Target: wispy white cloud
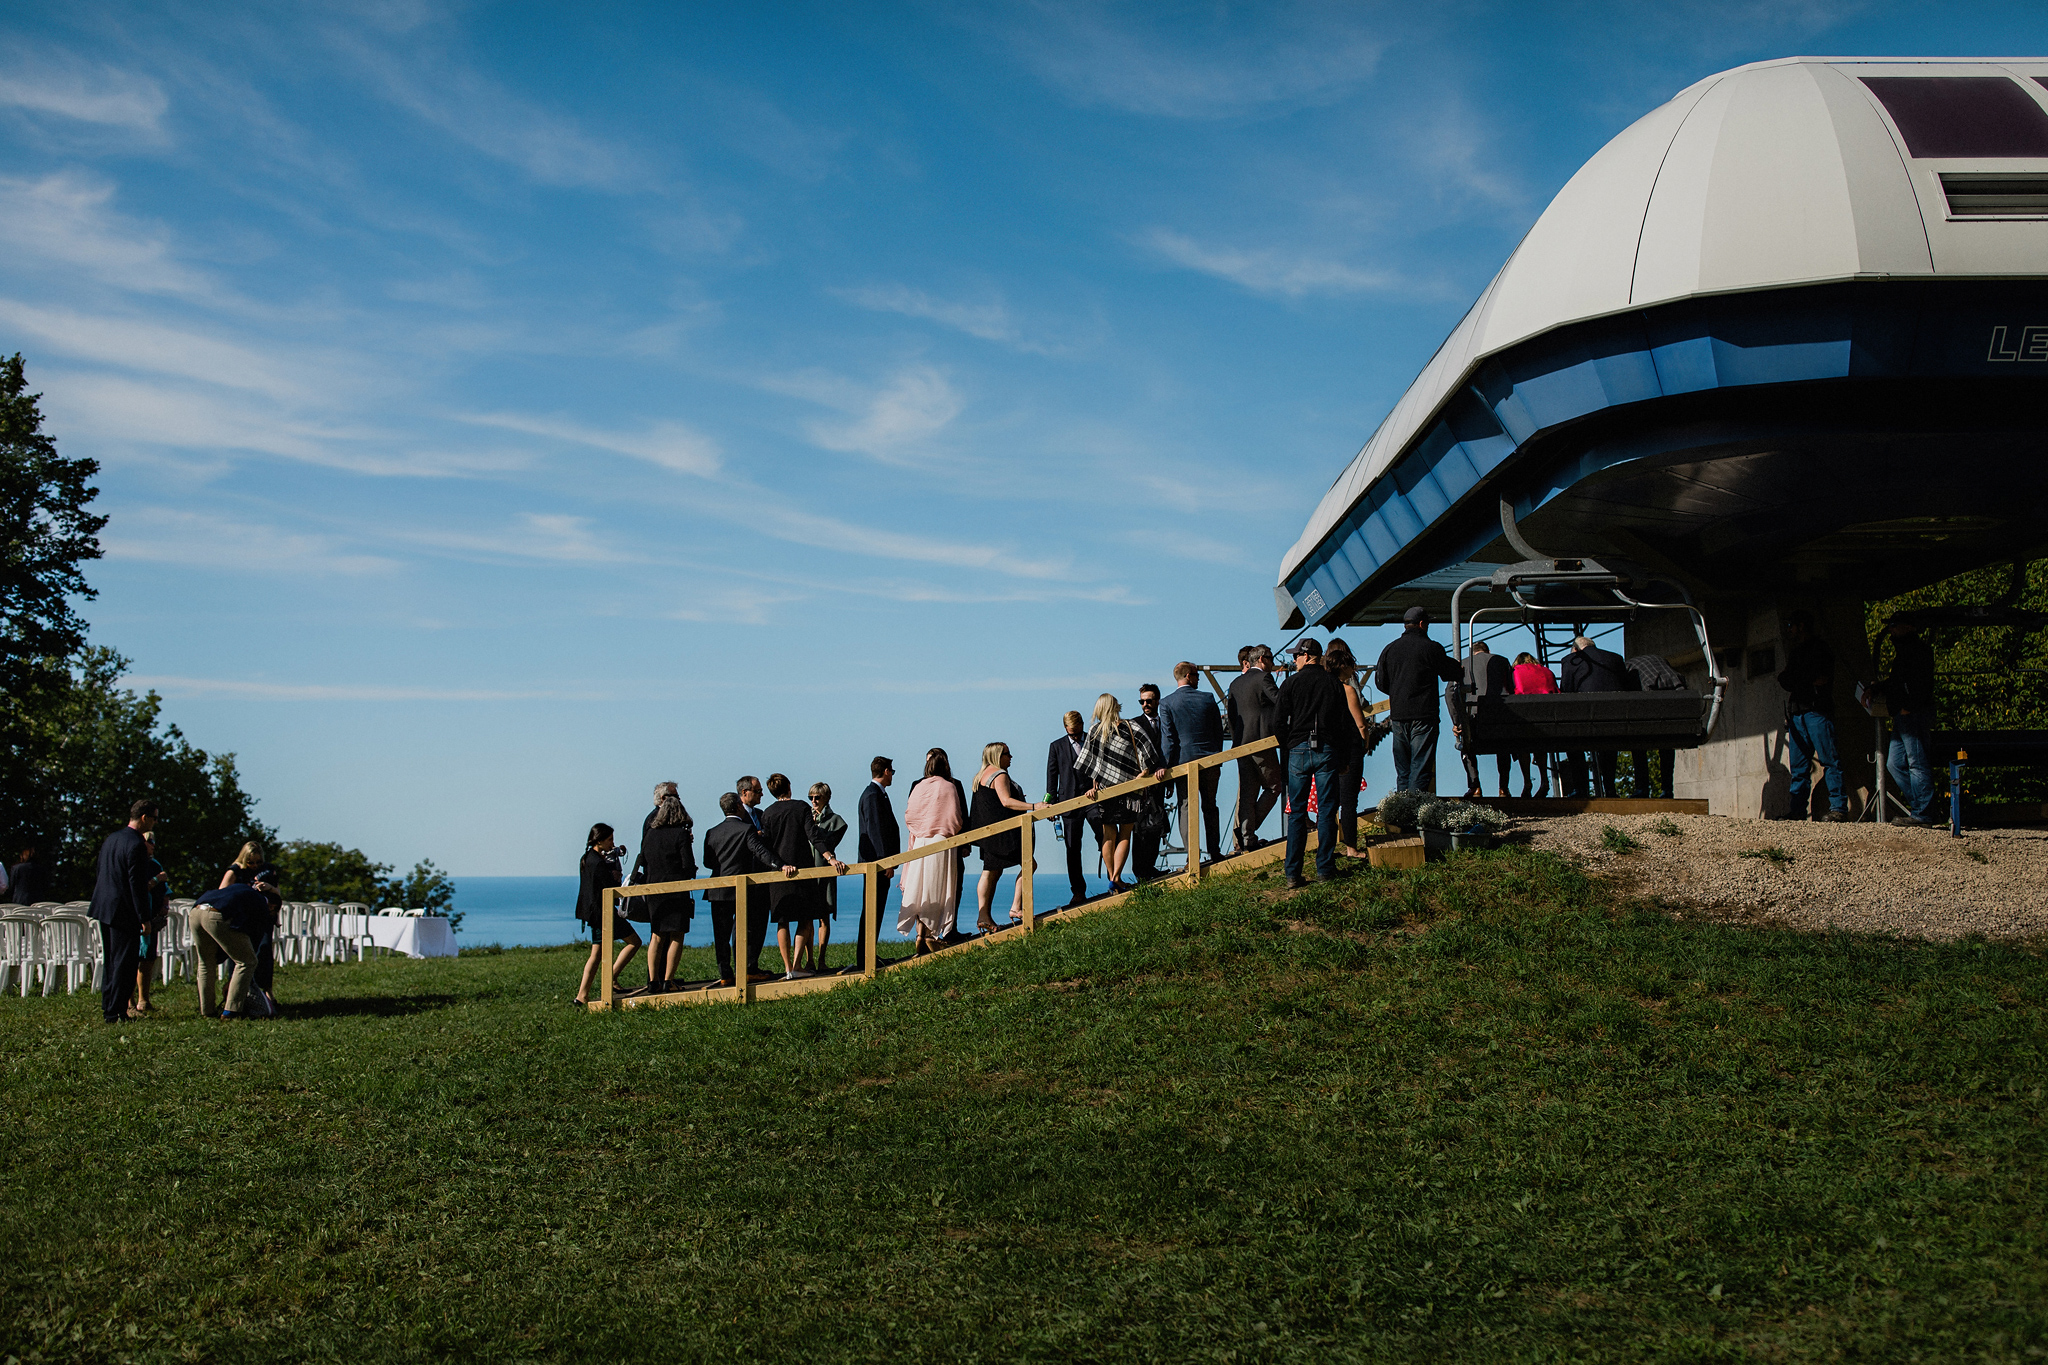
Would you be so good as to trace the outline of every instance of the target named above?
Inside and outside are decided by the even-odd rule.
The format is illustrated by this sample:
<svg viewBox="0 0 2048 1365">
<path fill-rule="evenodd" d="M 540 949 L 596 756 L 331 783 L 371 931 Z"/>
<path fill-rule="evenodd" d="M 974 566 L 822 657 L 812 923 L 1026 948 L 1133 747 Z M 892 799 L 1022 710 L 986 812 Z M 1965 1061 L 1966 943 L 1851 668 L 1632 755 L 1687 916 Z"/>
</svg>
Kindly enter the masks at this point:
<svg viewBox="0 0 2048 1365">
<path fill-rule="evenodd" d="M 1012 577 L 1035 579 L 1058 579 L 1070 577 L 1073 567 L 1067 558 L 1025 558 L 1007 546 L 954 541 L 856 524 L 800 510 L 760 490 L 752 490 L 744 500 L 725 505 L 709 503 L 706 510 L 789 543 L 845 553 L 962 569 L 986 570 Z"/>
<path fill-rule="evenodd" d="M 216 299 L 220 292 L 212 280 L 175 261 L 162 233 L 131 222 L 112 209 L 113 184 L 76 172 L 59 172 L 36 179 L 0 176 L 0 236 L 14 260 L 33 259 L 74 267 L 104 283 L 145 293 L 177 295 L 200 299 Z"/>
<path fill-rule="evenodd" d="M 919 447 L 949 426 L 965 407 L 965 401 L 939 369 L 921 362 L 901 368 L 882 388 L 865 393 L 847 421 L 819 420 L 806 424 L 806 434 L 813 443 L 825 449 L 865 453 L 889 463 L 912 464 Z M 844 386 L 813 385 L 809 394 L 819 401 L 830 401 L 836 389 L 843 404 Z"/>
<path fill-rule="evenodd" d="M 948 299 L 897 282 L 831 290 L 832 295 L 860 308 L 926 320 L 1022 352 L 1045 355 L 1062 354 L 1073 346 L 1028 335 L 1013 315 L 1007 302 L 998 294 L 973 301 Z"/>
<path fill-rule="evenodd" d="M 307 383 L 271 354 L 195 332 L 135 318 L 88 315 L 0 298 L 0 322 L 46 342 L 56 351 L 85 360 L 257 392 L 278 400 L 302 399 L 308 395 Z"/>
<path fill-rule="evenodd" d="M 1251 567 L 1256 562 L 1245 546 L 1180 531 L 1147 528 L 1121 532 L 1120 539 L 1145 550 L 1154 555 L 1230 566 Z"/>
<path fill-rule="evenodd" d="M 169 105 L 160 84 L 145 76 L 108 65 L 85 63 L 59 51 L 14 46 L 0 60 L 0 106 L 101 126 L 125 129 L 155 139 L 161 136 L 160 122 Z"/>
<path fill-rule="evenodd" d="M 237 679 L 204 678 L 174 675 L 130 674 L 122 679 L 128 687 L 155 691 L 166 697 L 192 700 L 417 702 L 422 701 L 469 702 L 534 701 L 602 701 L 612 699 L 610 693 L 593 690 L 514 690 L 429 687 L 385 684 L 278 683 Z"/>
<path fill-rule="evenodd" d="M 791 590 L 747 585 L 720 587 L 695 585 L 678 589 L 679 594 L 686 599 L 685 604 L 666 613 L 670 619 L 709 623 L 764 624 L 768 620 L 771 608 L 804 599 L 806 594 Z"/>
<path fill-rule="evenodd" d="M 590 518 L 560 513 L 523 513 L 503 529 L 483 531 L 438 526 L 431 529 L 386 530 L 387 537 L 438 553 L 490 559 L 592 565 L 646 562 L 646 557 L 614 538 L 608 540 Z"/>
<path fill-rule="evenodd" d="M 1372 76 L 1388 40 L 1365 25 L 1357 8 L 1307 4 L 1244 6 L 1238 13 L 1257 22 L 1240 26 L 1228 6 L 1210 6 L 1206 16 L 1177 7 L 1163 12 L 1161 23 L 1147 26 L 1126 7 L 1080 0 L 1042 0 L 1016 8 L 1010 20 L 994 25 L 1024 66 L 1077 103 L 1161 117 L 1200 119 L 1226 118 L 1334 100 Z"/>
<path fill-rule="evenodd" d="M 433 38 L 415 29 L 405 37 L 403 54 L 376 48 L 352 34 L 337 36 L 336 43 L 359 63 L 383 97 L 473 149 L 515 166 L 543 185 L 618 190 L 645 178 L 637 157 L 626 149 L 586 133 L 571 119 L 521 96 L 435 45 Z"/>
<path fill-rule="evenodd" d="M 556 439 L 624 455 L 675 471 L 709 478 L 722 468 L 722 458 L 716 442 L 683 424 L 671 421 L 655 423 L 643 432 L 618 432 L 588 427 L 564 418 L 545 418 L 509 413 L 466 414 L 461 420 L 474 424 Z"/>
<path fill-rule="evenodd" d="M 1244 249 L 1205 246 L 1180 233 L 1164 228 L 1155 228 L 1139 236 L 1138 243 L 1173 264 L 1234 283 L 1256 294 L 1293 298 L 1311 295 L 1335 295 L 1392 290 L 1403 286 L 1407 281 L 1393 272 L 1364 269 L 1338 261 L 1274 248 Z"/>
<path fill-rule="evenodd" d="M 1128 672 L 1028 677 L 996 676 L 980 678 L 950 678 L 920 672 L 845 683 L 848 690 L 878 693 L 919 695 L 932 694 L 1011 692 L 1041 692 L 1067 694 L 1124 690 L 1122 699 L 1127 714 L 1136 710 L 1135 688 Z"/>
<path fill-rule="evenodd" d="M 118 508 L 111 509 L 109 525 L 99 540 L 108 559 L 140 561 L 225 570 L 246 575 L 271 573 L 356 576 L 388 572 L 398 567 L 395 560 L 351 546 L 335 536 L 302 532 L 213 514 L 160 507 Z"/>
</svg>

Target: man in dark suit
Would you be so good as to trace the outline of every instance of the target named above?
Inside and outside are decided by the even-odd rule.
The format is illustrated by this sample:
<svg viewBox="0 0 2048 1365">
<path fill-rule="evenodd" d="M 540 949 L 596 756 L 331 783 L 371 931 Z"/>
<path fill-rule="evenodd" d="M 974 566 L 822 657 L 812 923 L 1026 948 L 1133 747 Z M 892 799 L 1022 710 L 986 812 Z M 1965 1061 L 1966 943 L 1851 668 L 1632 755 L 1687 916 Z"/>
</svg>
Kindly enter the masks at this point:
<svg viewBox="0 0 2048 1365">
<path fill-rule="evenodd" d="M 757 777 L 748 775 L 738 779 L 735 785 L 735 792 L 742 804 L 742 816 L 750 822 L 756 833 L 763 832 L 763 821 L 758 808 L 762 798 L 762 785 Z"/>
<path fill-rule="evenodd" d="M 758 836 L 737 792 L 727 792 L 720 796 L 720 808 L 726 818 L 704 836 L 705 875 L 719 877 L 770 872 L 780 868 L 785 874 L 796 870 L 794 865 L 781 863 L 778 854 Z M 734 888 L 724 887 L 705 891 L 704 898 L 711 907 L 715 950 L 719 967 L 720 985 L 734 985 L 737 981 L 732 951 L 735 913 Z M 755 882 L 751 887 L 747 905 L 749 913 L 747 960 L 750 977 L 767 977 L 758 967 L 769 917 L 768 887 Z"/>
<path fill-rule="evenodd" d="M 1164 756 L 1164 738 L 1159 719 L 1161 694 L 1157 684 L 1147 683 L 1139 689 L 1140 714 L 1130 718 L 1132 724 L 1144 730 L 1158 752 Z M 1140 827 L 1132 836 L 1132 877 L 1138 881 L 1156 879 L 1164 874 L 1156 865 L 1161 836 L 1147 833 Z M 1163 801 L 1163 794 L 1155 790 L 1151 799 Z"/>
<path fill-rule="evenodd" d="M 8 870 L 9 894 L 14 904 L 22 906 L 32 905 L 40 902 L 45 873 L 37 860 L 37 848 L 31 845 L 22 849 L 20 855 L 21 861 Z"/>
<path fill-rule="evenodd" d="M 1078 711 L 1068 711 L 1063 718 L 1064 734 L 1050 744 L 1046 774 L 1047 803 L 1063 802 L 1080 796 L 1088 790 L 1089 782 L 1076 771 L 1075 762 L 1085 743 L 1084 719 Z M 1071 908 L 1085 901 L 1087 894 L 1083 860 L 1082 828 L 1089 827 L 1095 831 L 1099 853 L 1101 841 L 1100 817 L 1096 807 L 1060 816 L 1070 885 L 1070 901 L 1062 909 Z"/>
<path fill-rule="evenodd" d="M 1565 693 L 1621 692 L 1637 690 L 1637 681 L 1621 656 L 1598 647 L 1590 638 L 1581 636 L 1574 639 L 1571 653 L 1562 662 L 1560 670 L 1560 690 Z M 1612 750 L 1592 754 L 1593 791 L 1586 792 L 1585 754 L 1566 755 L 1575 775 L 1579 793 L 1603 797 L 1614 797 L 1619 755 Z"/>
<path fill-rule="evenodd" d="M 849 866 L 837 859 L 817 828 L 810 803 L 792 798 L 789 778 L 774 772 L 767 780 L 768 794 L 776 799 L 762 814 L 763 839 L 785 866 L 816 867 L 821 859 L 843 876 Z M 815 974 L 797 967 L 809 951 L 816 921 L 825 913 L 824 882 L 818 879 L 769 884 L 769 913 L 777 924 L 778 946 L 784 960 L 786 981 Z"/>
<path fill-rule="evenodd" d="M 1234 748 L 1273 736 L 1273 719 L 1280 692 L 1271 675 L 1273 657 L 1269 648 L 1260 644 L 1239 650 L 1241 674 L 1231 683 L 1226 696 L 1226 721 Z M 1282 780 L 1277 755 L 1269 750 L 1238 762 L 1239 789 L 1235 841 L 1240 852 L 1253 850 L 1264 843 L 1257 833 L 1281 794 Z"/>
<path fill-rule="evenodd" d="M 90 913 L 99 924 L 103 942 L 102 1016 L 108 1023 L 120 1023 L 131 1017 L 131 999 L 136 986 L 141 931 L 155 913 L 151 889 L 153 856 L 143 835 L 157 825 L 158 805 L 146 797 L 133 803 L 127 825 L 107 835 L 99 852 Z"/>
<path fill-rule="evenodd" d="M 1462 666 L 1462 682 L 1448 684 L 1447 699 L 1456 698 L 1449 710 L 1453 718 L 1453 736 L 1458 743 L 1467 779 L 1466 797 L 1483 796 L 1478 756 L 1465 751 L 1463 721 L 1468 718 L 1461 689 L 1469 689 L 1474 698 L 1496 695 L 1511 695 L 1514 691 L 1512 666 L 1506 657 L 1493 654 L 1487 643 L 1475 641 Z M 1507 796 L 1513 756 L 1504 752 L 1497 755 L 1498 788 L 1500 796 Z"/>
<path fill-rule="evenodd" d="M 901 831 L 887 792 L 894 775 L 893 760 L 879 755 L 870 760 L 871 781 L 863 791 L 857 805 L 859 830 L 858 853 L 861 862 L 870 863 L 902 852 Z M 862 929 L 856 933 L 856 968 L 865 969 L 866 937 L 863 907 Z M 886 906 L 889 882 L 895 870 L 889 869 L 882 874 L 878 893 L 882 902 L 877 911 Z"/>
<path fill-rule="evenodd" d="M 1222 753 L 1224 745 L 1222 718 L 1217 705 L 1198 688 L 1199 669 L 1190 661 L 1175 664 L 1176 689 L 1160 701 L 1159 714 L 1164 743 L 1162 753 L 1169 769 L 1199 758 Z M 1210 863 L 1220 861 L 1220 820 L 1216 798 L 1221 772 L 1221 765 L 1201 769 L 1198 787 L 1205 845 Z M 1183 816 L 1189 810 L 1190 794 L 1186 778 L 1176 780 Z"/>
</svg>

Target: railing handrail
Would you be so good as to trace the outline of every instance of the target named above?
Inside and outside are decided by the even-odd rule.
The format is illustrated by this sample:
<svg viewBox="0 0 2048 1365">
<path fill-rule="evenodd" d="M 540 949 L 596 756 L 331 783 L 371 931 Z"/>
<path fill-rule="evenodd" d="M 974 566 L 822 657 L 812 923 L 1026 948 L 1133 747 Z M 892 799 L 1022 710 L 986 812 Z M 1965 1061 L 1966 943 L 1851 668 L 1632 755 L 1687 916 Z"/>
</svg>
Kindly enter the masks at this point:
<svg viewBox="0 0 2048 1365">
<path fill-rule="evenodd" d="M 866 978 L 875 975 L 879 914 L 889 872 L 904 864 L 1017 830 L 1021 838 L 1018 906 L 1026 934 L 1036 923 L 1031 874 L 1035 867 L 1034 827 L 1037 821 L 1058 818 L 1125 795 L 1184 779 L 1193 780 L 1201 770 L 1279 747 L 1277 738 L 1271 737 L 1220 751 L 1168 769 L 1164 776 L 1145 775 L 1084 796 L 1031 809 L 978 828 L 878 860 L 836 866 L 802 867 L 785 874 L 778 870 L 604 889 L 600 919 L 599 942 L 600 1009 L 613 1008 L 616 985 L 610 953 L 620 898 L 732 888 L 735 892 L 732 949 L 735 978 L 731 998 L 742 1003 L 754 1000 L 750 954 L 748 887 L 858 874 L 866 880 L 860 936 Z M 1189 867 L 1184 877 L 1197 885 L 1203 877 L 1198 845 L 1200 805 L 1190 801 L 1185 812 Z"/>
<path fill-rule="evenodd" d="M 1020 830 L 1026 822 L 1058 818 L 1128 794 L 1162 786 L 1227 761 L 1236 761 L 1278 747 L 1277 737 L 1269 737 L 1186 762 L 1169 770 L 1163 779 L 1149 774 L 1099 791 L 1093 797 L 1081 796 L 1009 816 L 1002 820 L 869 862 L 847 863 L 844 875 L 830 866 L 800 867 L 793 873 L 782 873 L 779 868 L 758 872 L 671 882 L 638 884 L 615 889 L 620 898 L 738 887 L 743 877 L 750 882 L 770 884 L 831 877 L 864 875 L 871 869 L 889 871 L 915 860 L 978 843 L 1013 830 Z"/>
</svg>

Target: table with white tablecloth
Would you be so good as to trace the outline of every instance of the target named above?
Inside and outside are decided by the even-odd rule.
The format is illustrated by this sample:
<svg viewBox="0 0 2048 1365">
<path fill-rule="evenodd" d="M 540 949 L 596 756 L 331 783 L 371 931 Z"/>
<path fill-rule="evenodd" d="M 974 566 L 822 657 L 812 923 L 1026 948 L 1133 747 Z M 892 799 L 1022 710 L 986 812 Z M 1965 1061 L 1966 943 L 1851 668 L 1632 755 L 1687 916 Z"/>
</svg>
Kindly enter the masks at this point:
<svg viewBox="0 0 2048 1365">
<path fill-rule="evenodd" d="M 372 916 L 362 919 L 375 946 L 417 958 L 457 956 L 456 935 L 446 917 Z"/>
</svg>

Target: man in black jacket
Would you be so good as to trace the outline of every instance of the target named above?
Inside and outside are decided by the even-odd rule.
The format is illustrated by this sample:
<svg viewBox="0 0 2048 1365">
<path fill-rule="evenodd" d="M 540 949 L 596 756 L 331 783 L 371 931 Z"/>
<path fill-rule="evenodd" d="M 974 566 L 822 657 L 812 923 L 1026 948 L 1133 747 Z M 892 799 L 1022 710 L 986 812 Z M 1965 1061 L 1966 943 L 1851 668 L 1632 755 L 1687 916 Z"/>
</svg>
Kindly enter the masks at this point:
<svg viewBox="0 0 2048 1365">
<path fill-rule="evenodd" d="M 1312 791 L 1317 807 L 1317 871 L 1319 879 L 1328 880 L 1336 875 L 1338 803 L 1334 787 L 1346 731 L 1356 734 L 1340 683 L 1321 664 L 1322 646 L 1314 639 L 1303 639 L 1294 646 L 1295 671 L 1279 689 L 1273 723 L 1288 772 L 1288 811 L 1284 870 L 1289 888 L 1307 885 L 1303 875 L 1310 795 Z"/>
<path fill-rule="evenodd" d="M 1075 769 L 1075 761 L 1085 745 L 1084 719 L 1078 711 L 1068 711 L 1063 718 L 1064 734 L 1049 745 L 1046 775 L 1046 799 L 1048 803 L 1059 803 L 1079 797 L 1088 790 L 1089 782 Z M 1090 808 L 1060 817 L 1070 886 L 1070 901 L 1061 909 L 1069 909 L 1082 903 L 1087 895 L 1084 871 L 1082 829 L 1093 828 L 1100 850 L 1101 830 L 1098 808 Z"/>
<path fill-rule="evenodd" d="M 1674 797 L 1675 750 L 1667 749 L 1659 751 L 1636 751 L 1632 752 L 1633 794 L 1639 798 L 1657 796 L 1659 792 L 1658 780 L 1651 767 L 1651 758 L 1656 757 L 1661 765 L 1661 795 L 1666 798 Z M 1683 677 L 1661 655 L 1645 654 L 1626 658 L 1625 667 L 1635 678 L 1638 690 L 1649 691 L 1681 690 L 1686 685 Z"/>
<path fill-rule="evenodd" d="M 762 814 L 763 840 L 784 866 L 815 867 L 820 859 L 844 876 L 848 866 L 837 859 L 819 831 L 809 802 L 792 798 L 789 777 L 773 772 L 767 780 L 768 794 L 776 799 Z M 808 954 L 816 922 L 825 911 L 824 882 L 816 878 L 769 884 L 769 911 L 777 926 L 778 946 L 785 964 L 785 981 L 812 975 L 796 965 Z"/>
<path fill-rule="evenodd" d="M 1391 726 L 1396 791 L 1435 792 L 1436 752 L 1439 727 L 1439 684 L 1462 679 L 1460 665 L 1426 632 L 1431 618 L 1420 605 L 1406 609 L 1403 634 L 1386 646 L 1379 659 L 1376 674 L 1379 687 L 1389 698 L 1388 720 Z"/>
<path fill-rule="evenodd" d="M 9 894 L 14 904 L 24 906 L 37 904 L 41 897 L 44 876 L 42 867 L 37 861 L 37 848 L 31 845 L 21 849 L 20 860 L 8 871 Z"/>
<path fill-rule="evenodd" d="M 1161 751 L 1168 769 L 1197 759 L 1221 754 L 1225 745 L 1222 716 L 1216 704 L 1198 686 L 1199 670 L 1191 661 L 1182 661 L 1173 668 L 1177 687 L 1160 701 L 1159 713 L 1163 744 Z M 1198 790 L 1205 845 L 1210 863 L 1220 861 L 1220 817 L 1216 799 L 1222 769 L 1220 764 L 1201 769 Z M 1184 819 L 1191 799 L 1189 782 L 1183 778 L 1175 780 L 1177 793 Z"/>
<path fill-rule="evenodd" d="M 1934 824 L 1935 801 L 1934 774 L 1929 752 L 1931 727 L 1934 714 L 1935 664 L 1932 650 L 1908 622 L 1894 618 L 1886 624 L 1895 649 L 1892 675 L 1876 684 L 1889 712 L 1892 733 L 1887 754 L 1888 776 L 1907 804 L 1908 814 L 1889 821 L 1901 827 L 1928 827 Z"/>
<path fill-rule="evenodd" d="M 720 808 L 726 818 L 704 836 L 706 876 L 721 877 L 770 872 L 779 869 L 786 874 L 796 871 L 795 865 L 782 863 L 777 853 L 762 840 L 745 814 L 739 794 L 729 791 L 720 796 Z M 724 887 L 705 891 L 704 898 L 711 907 L 715 949 L 722 986 L 737 983 L 732 952 L 735 911 L 734 888 Z M 764 946 L 769 914 L 767 887 L 757 882 L 751 886 L 747 904 L 749 914 L 747 960 L 750 977 L 768 976 L 759 969 L 759 957 Z"/>
<path fill-rule="evenodd" d="M 1233 680 L 1226 694 L 1226 720 L 1234 748 L 1271 737 L 1279 690 L 1272 677 L 1273 656 L 1268 646 L 1247 646 L 1239 652 L 1241 674 Z M 1237 762 L 1238 784 L 1236 846 L 1240 852 L 1263 846 L 1258 832 L 1279 797 L 1284 783 L 1276 752 L 1268 750 Z"/>
<path fill-rule="evenodd" d="M 143 835 L 157 825 L 158 805 L 146 797 L 133 803 L 128 824 L 108 834 L 99 851 L 90 914 L 99 923 L 103 942 L 102 1017 L 109 1023 L 121 1023 L 131 1016 L 131 1002 L 136 983 L 141 930 L 153 914 L 151 853 Z"/>
<path fill-rule="evenodd" d="M 1831 647 L 1814 635 L 1812 614 L 1797 610 L 1785 616 L 1782 634 L 1787 650 L 1787 666 L 1777 677 L 1787 694 L 1785 710 L 1791 807 L 1787 818 L 1802 819 L 1810 815 L 1811 770 L 1816 762 L 1822 767 L 1831 809 L 1816 819 L 1835 822 L 1848 821 L 1846 784 L 1839 758 L 1833 714 L 1834 662 Z"/>
<path fill-rule="evenodd" d="M 1493 654 L 1485 642 L 1474 642 L 1463 664 L 1461 682 L 1448 685 L 1447 698 L 1455 703 L 1451 708 L 1454 736 L 1459 745 L 1467 781 L 1467 797 L 1483 796 L 1478 757 L 1465 751 L 1463 728 L 1459 721 L 1465 713 L 1460 688 L 1469 689 L 1473 698 L 1514 693 L 1512 667 L 1506 658 Z M 1499 793 L 1503 798 L 1508 794 L 1512 755 L 1503 752 L 1496 756 Z"/>
<path fill-rule="evenodd" d="M 1131 866 L 1134 881 L 1155 880 L 1164 874 L 1156 864 L 1162 836 L 1156 833 L 1147 833 L 1141 825 L 1131 836 Z M 1164 736 L 1159 717 L 1161 695 L 1157 684 L 1145 683 L 1139 689 L 1140 714 L 1128 718 L 1130 722 L 1144 731 L 1158 753 L 1164 755 Z M 1156 790 L 1150 794 L 1152 800 L 1163 802 L 1163 795 Z"/>
<path fill-rule="evenodd" d="M 1581 636 L 1574 639 L 1572 649 L 1560 667 L 1560 690 L 1565 693 L 1619 692 L 1636 690 L 1636 678 L 1619 655 L 1599 647 L 1588 637 Z M 1590 794 L 1605 798 L 1614 797 L 1619 754 L 1610 750 L 1594 752 L 1590 757 L 1594 788 Z M 1564 758 L 1569 795 L 1586 794 L 1587 756 L 1583 753 L 1567 753 Z"/>
<path fill-rule="evenodd" d="M 894 775 L 893 760 L 879 755 L 870 760 L 871 780 L 857 803 L 858 826 L 858 855 L 861 862 L 873 862 L 902 852 L 901 832 L 887 793 Z M 862 928 L 856 932 L 855 967 L 864 971 L 866 947 L 865 912 L 863 908 Z M 880 880 L 878 914 L 887 905 L 889 885 L 894 869 L 883 871 Z"/>
</svg>

